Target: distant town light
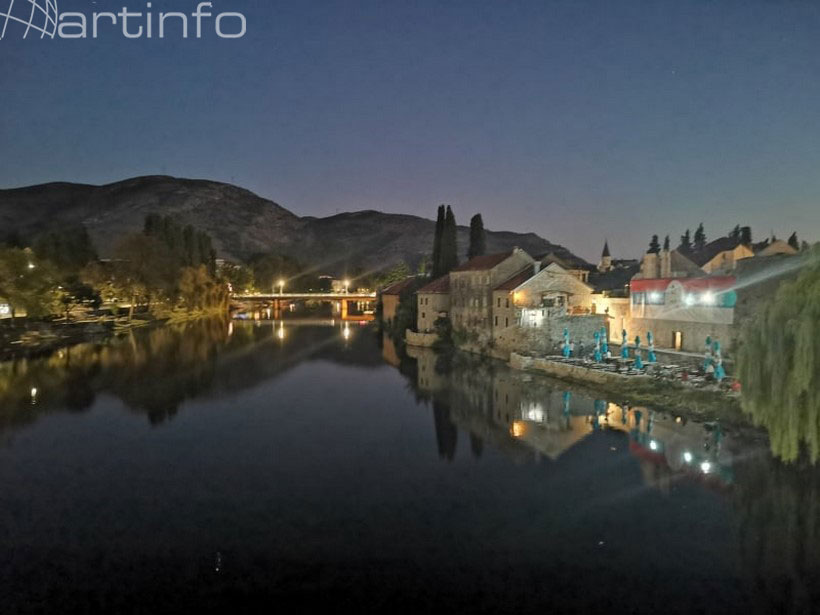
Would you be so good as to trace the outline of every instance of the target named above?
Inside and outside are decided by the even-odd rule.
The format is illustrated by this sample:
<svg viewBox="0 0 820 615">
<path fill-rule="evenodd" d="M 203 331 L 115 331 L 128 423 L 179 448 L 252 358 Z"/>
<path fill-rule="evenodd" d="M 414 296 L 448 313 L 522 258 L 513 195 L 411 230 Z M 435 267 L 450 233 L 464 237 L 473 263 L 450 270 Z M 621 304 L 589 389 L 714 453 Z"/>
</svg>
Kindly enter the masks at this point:
<svg viewBox="0 0 820 615">
<path fill-rule="evenodd" d="M 710 462 L 708 461 L 703 461 L 700 466 L 701 470 L 704 474 L 708 474 L 711 470 L 712 467 Z"/>
<path fill-rule="evenodd" d="M 660 293 L 656 291 L 654 291 L 649 294 L 649 298 L 651 302 L 656 302 L 660 301 L 661 297 Z"/>
<path fill-rule="evenodd" d="M 527 430 L 527 426 L 525 422 L 521 421 L 514 421 L 511 427 L 510 433 L 514 437 L 520 438 L 524 436 Z"/>
<path fill-rule="evenodd" d="M 35 404 L 37 400 L 38 390 L 36 387 L 32 387 L 30 392 L 31 400 L 31 404 Z"/>
<path fill-rule="evenodd" d="M 31 270 L 35 269 L 35 264 L 33 262 L 29 262 L 28 265 L 28 269 Z"/>
<path fill-rule="evenodd" d="M 658 444 L 655 440 L 651 440 L 649 444 L 651 450 L 653 451 L 657 451 L 658 449 Z"/>
<path fill-rule="evenodd" d="M 707 305 L 713 305 L 715 302 L 715 294 L 710 291 L 706 291 L 702 296 L 702 302 Z"/>
<path fill-rule="evenodd" d="M 685 297 L 684 301 L 687 306 L 691 306 L 695 304 L 695 299 L 693 295 L 688 293 Z"/>
<path fill-rule="evenodd" d="M 692 462 L 693 458 L 693 456 L 691 452 L 687 451 L 685 451 L 683 455 L 684 460 L 687 464 Z"/>
</svg>

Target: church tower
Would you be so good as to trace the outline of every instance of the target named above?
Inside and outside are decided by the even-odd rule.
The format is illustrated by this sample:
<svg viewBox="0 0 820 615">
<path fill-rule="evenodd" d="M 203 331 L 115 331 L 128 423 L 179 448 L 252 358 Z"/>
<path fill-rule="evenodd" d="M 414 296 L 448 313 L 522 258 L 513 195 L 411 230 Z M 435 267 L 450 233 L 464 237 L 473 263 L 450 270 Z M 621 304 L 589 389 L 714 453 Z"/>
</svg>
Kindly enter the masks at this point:
<svg viewBox="0 0 820 615">
<path fill-rule="evenodd" d="M 602 253 L 600 262 L 597 269 L 601 272 L 606 272 L 612 270 L 612 261 L 608 245 L 608 241 L 605 240 L 605 244 Z"/>
</svg>

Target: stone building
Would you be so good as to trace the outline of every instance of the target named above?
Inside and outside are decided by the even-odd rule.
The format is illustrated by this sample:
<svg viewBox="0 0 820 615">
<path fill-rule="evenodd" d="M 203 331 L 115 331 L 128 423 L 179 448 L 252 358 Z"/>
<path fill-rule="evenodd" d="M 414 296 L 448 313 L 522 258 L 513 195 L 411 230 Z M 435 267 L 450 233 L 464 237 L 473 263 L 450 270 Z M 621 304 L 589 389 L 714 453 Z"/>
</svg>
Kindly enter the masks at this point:
<svg viewBox="0 0 820 615">
<path fill-rule="evenodd" d="M 630 317 L 626 327 L 630 341 L 638 334 L 644 341 L 649 330 L 654 334 L 656 347 L 693 352 L 702 352 L 707 335 L 728 345 L 733 335 L 734 311 L 737 296 L 734 290 L 737 279 L 733 276 L 711 276 L 698 278 L 637 279 L 632 281 L 631 294 Z"/>
<path fill-rule="evenodd" d="M 710 274 L 729 273 L 736 268 L 738 261 L 755 256 L 751 245 L 744 243 L 740 237 L 725 236 L 708 243 L 699 250 L 694 250 L 683 253 L 687 258 L 698 266 L 703 272 Z"/>
<path fill-rule="evenodd" d="M 382 319 L 386 322 L 390 322 L 395 318 L 401 293 L 415 282 L 415 277 L 410 277 L 402 280 L 389 285 L 381 291 L 382 311 Z"/>
<path fill-rule="evenodd" d="M 417 313 L 417 332 L 426 333 L 433 331 L 435 321 L 440 317 L 449 315 L 450 307 L 450 281 L 449 276 L 445 275 L 429 283 L 417 291 L 418 308 Z"/>
<path fill-rule="evenodd" d="M 454 330 L 467 333 L 478 343 L 487 343 L 492 338 L 492 311 L 493 289 L 500 284 L 526 268 L 534 266 L 535 260 L 519 247 L 509 252 L 479 256 L 470 260 L 451 271 L 449 276 L 450 292 L 450 317 Z"/>
<path fill-rule="evenodd" d="M 494 333 L 515 324 L 522 327 L 542 327 L 548 319 L 569 315 L 589 314 L 591 310 L 592 287 L 582 281 L 556 263 L 552 263 L 540 270 L 540 263 L 536 262 L 533 266 L 525 269 L 493 289 L 493 327 Z"/>
</svg>

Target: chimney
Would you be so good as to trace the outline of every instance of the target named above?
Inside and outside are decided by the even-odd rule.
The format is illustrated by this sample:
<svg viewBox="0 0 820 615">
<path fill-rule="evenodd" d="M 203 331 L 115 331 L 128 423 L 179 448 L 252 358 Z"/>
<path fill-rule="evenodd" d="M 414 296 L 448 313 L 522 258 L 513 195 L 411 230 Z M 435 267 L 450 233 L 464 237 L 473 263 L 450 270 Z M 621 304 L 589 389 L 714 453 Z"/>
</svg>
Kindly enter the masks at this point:
<svg viewBox="0 0 820 615">
<path fill-rule="evenodd" d="M 539 273 L 541 264 L 539 260 L 535 260 L 533 264 L 533 274 L 536 275 Z"/>
</svg>

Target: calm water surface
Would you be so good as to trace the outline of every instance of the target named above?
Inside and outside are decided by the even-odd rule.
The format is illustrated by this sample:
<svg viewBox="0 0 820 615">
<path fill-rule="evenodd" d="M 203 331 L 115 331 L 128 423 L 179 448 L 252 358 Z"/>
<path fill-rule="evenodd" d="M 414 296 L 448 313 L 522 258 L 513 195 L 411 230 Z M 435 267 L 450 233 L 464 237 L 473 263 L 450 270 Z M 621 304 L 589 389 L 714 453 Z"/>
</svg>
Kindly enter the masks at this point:
<svg viewBox="0 0 820 615">
<path fill-rule="evenodd" d="M 783 467 L 769 458 L 764 441 L 640 408 L 626 408 L 493 363 L 458 358 L 447 372 L 430 352 L 399 357 L 389 340 L 380 340 L 371 327 L 307 326 L 216 321 L 135 332 L 104 344 L 77 346 L 45 358 L 0 364 L 0 612 L 241 612 L 287 608 L 354 606 L 367 611 L 725 613 L 820 613 L 820 481 L 816 471 Z"/>
</svg>

